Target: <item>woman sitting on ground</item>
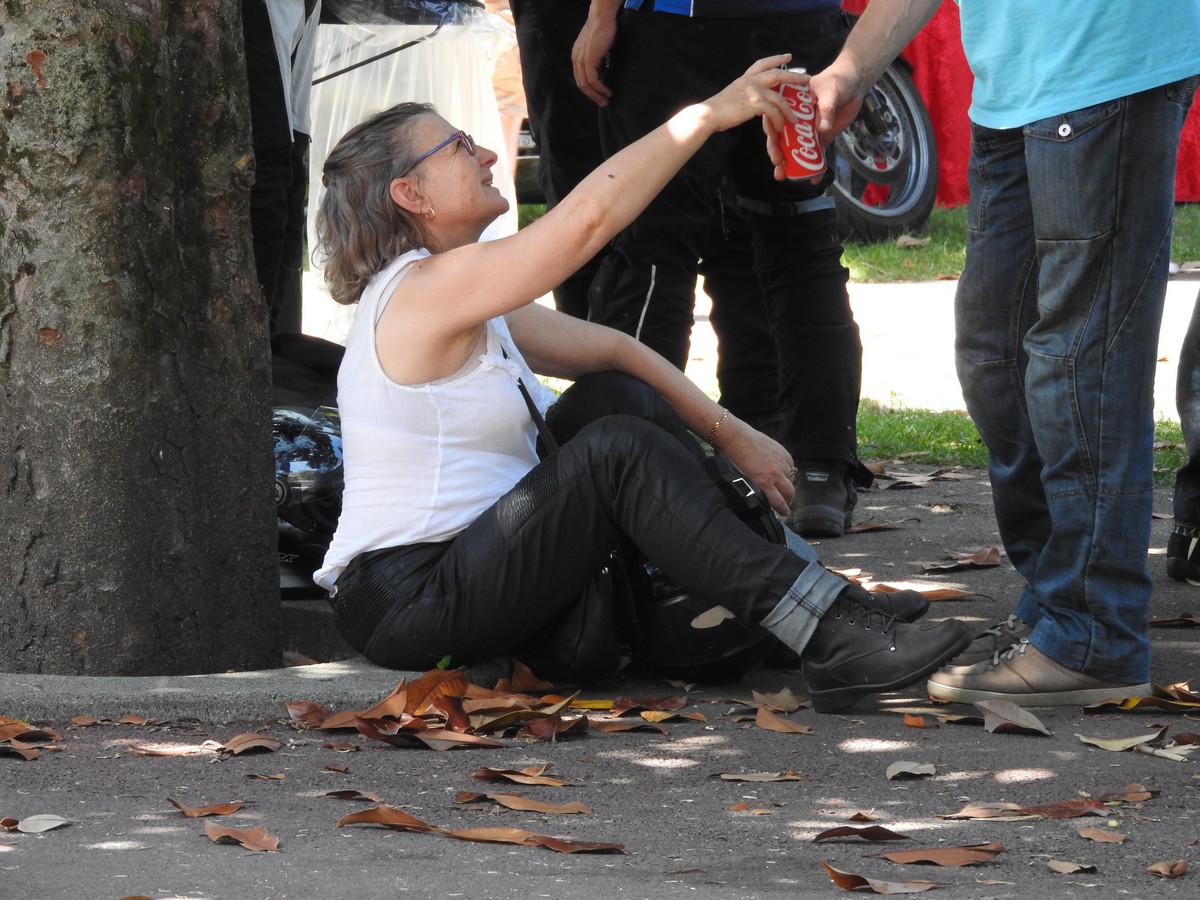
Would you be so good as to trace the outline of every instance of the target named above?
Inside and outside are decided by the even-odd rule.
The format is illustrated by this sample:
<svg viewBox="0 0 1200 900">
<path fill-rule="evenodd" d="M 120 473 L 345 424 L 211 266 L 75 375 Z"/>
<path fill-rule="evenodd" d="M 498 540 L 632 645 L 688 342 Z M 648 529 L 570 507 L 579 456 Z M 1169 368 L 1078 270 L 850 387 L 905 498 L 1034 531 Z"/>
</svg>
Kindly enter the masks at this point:
<svg viewBox="0 0 1200 900">
<path fill-rule="evenodd" d="M 773 88 L 801 77 L 781 70 L 785 55 L 761 60 L 718 95 L 692 106 L 603 164 L 547 215 L 509 238 L 479 243 L 484 228 L 508 208 L 490 172 L 497 157 L 422 104 L 400 104 L 350 129 L 326 159 L 318 233 L 334 300 L 359 304 L 338 379 L 346 484 L 338 530 L 315 580 L 329 591 L 344 636 L 363 656 L 384 667 L 423 671 L 447 657 L 458 666 L 512 653 L 580 597 L 613 548 L 628 539 L 680 587 L 715 600 L 750 625 L 760 625 L 801 656 L 816 709 L 844 709 L 868 693 L 897 689 L 924 677 L 964 647 L 970 635 L 960 623 L 906 624 L 879 610 L 880 600 L 821 567 L 807 546 L 798 553 L 760 537 L 731 511 L 688 430 L 708 439 L 756 482 L 775 510 L 787 512 L 792 461 L 782 446 L 728 414 L 665 360 L 621 332 L 568 317 L 534 302 L 580 267 L 637 215 L 708 136 L 763 115 L 778 129 L 794 118 Z M 517 386 L 521 378 L 562 445 L 539 461 L 535 425 Z M 577 381 L 556 401 L 535 373 Z"/>
</svg>

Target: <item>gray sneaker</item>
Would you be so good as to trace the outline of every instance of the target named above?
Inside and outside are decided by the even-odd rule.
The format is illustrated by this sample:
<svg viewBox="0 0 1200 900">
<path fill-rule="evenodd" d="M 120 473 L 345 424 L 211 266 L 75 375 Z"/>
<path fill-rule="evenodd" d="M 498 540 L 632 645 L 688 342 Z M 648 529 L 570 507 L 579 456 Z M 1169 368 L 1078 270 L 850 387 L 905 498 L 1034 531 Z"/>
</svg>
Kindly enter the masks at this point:
<svg viewBox="0 0 1200 900">
<path fill-rule="evenodd" d="M 930 699 L 940 702 L 976 703 L 985 700 L 1007 700 L 1019 706 L 1049 706 L 1086 705 L 1110 699 L 1124 700 L 1128 698 L 1150 696 L 1150 683 L 1130 684 L 1111 681 L 1066 668 L 1043 654 L 1023 639 L 994 658 L 969 667 L 945 668 L 933 674 L 928 680 L 927 689 Z"/>
<path fill-rule="evenodd" d="M 1028 638 L 1032 631 L 1032 627 L 1014 615 L 1010 615 L 1007 619 L 978 633 L 967 648 L 951 660 L 947 665 L 956 667 L 969 666 L 985 661 L 993 661 L 1000 655 L 1022 640 Z"/>
</svg>

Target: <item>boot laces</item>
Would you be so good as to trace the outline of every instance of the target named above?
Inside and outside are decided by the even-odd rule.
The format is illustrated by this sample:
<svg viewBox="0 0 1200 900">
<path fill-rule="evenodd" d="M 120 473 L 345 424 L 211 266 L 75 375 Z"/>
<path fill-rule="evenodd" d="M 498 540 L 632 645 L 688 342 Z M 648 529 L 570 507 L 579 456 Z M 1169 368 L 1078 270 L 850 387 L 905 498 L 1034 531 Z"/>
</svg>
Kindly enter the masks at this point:
<svg viewBox="0 0 1200 900">
<path fill-rule="evenodd" d="M 845 607 L 835 610 L 835 617 L 840 618 L 844 615 L 848 617 L 848 624 L 853 625 L 860 624 L 868 631 L 877 625 L 883 635 L 888 635 L 891 628 L 896 619 L 895 615 L 889 614 L 858 601 L 851 597 L 847 596 L 842 598 Z"/>
</svg>

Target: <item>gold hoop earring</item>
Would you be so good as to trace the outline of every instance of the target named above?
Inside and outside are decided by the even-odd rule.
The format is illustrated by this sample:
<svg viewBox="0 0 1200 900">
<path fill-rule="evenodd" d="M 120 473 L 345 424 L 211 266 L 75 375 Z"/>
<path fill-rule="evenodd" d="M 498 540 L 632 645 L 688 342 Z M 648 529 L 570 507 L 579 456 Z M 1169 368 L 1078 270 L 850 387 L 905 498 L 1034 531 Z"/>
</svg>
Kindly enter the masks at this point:
<svg viewBox="0 0 1200 900">
<path fill-rule="evenodd" d="M 430 205 L 424 215 L 427 221 L 433 221 L 436 215 L 436 213 L 433 207 Z"/>
</svg>

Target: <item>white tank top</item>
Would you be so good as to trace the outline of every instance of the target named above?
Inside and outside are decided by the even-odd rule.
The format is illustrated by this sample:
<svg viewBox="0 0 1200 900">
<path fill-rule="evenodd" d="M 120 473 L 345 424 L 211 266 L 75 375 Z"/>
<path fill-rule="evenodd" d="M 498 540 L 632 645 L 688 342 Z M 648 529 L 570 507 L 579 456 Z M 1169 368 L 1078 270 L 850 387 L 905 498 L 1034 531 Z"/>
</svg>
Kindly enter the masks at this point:
<svg viewBox="0 0 1200 900">
<path fill-rule="evenodd" d="M 341 515 L 331 546 L 313 580 L 328 590 L 346 565 L 358 554 L 375 549 L 450 540 L 473 522 L 536 464 L 536 430 L 516 383 L 520 376 L 543 413 L 555 397 L 537 379 L 516 349 L 503 317 L 486 322 L 484 351 L 451 377 L 426 384 L 400 385 L 385 375 L 375 350 L 375 325 L 410 263 L 430 255 L 423 249 L 404 254 L 379 273 L 365 289 L 348 336 L 338 378 L 338 403 L 341 423 L 346 484 Z"/>
</svg>

